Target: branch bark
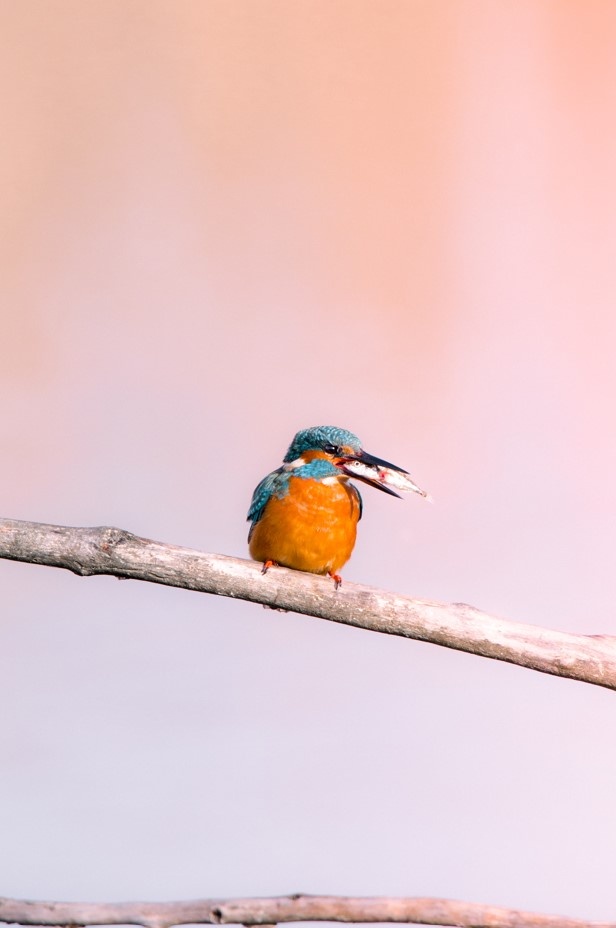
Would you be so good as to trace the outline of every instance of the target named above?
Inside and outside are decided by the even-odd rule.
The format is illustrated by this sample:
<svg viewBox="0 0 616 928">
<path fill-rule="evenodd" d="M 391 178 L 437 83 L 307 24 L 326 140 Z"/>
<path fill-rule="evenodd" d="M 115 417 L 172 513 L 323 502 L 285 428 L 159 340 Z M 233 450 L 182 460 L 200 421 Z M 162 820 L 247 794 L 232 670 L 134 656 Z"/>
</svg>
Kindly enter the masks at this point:
<svg viewBox="0 0 616 928">
<path fill-rule="evenodd" d="M 399 923 L 444 926 L 451 928 L 616 928 L 616 923 L 581 920 L 453 900 L 426 898 L 364 898 L 321 896 L 297 894 L 285 897 L 154 903 L 82 903 L 36 902 L 0 898 L 0 922 L 31 926 L 64 926 L 74 928 L 91 925 L 137 925 L 146 928 L 170 928 L 175 925 L 194 924 L 212 924 L 273 925 L 286 922 L 322 921 L 352 923 Z"/>
<path fill-rule="evenodd" d="M 263 577 L 258 563 L 152 541 L 113 527 L 79 528 L 0 519 L 0 558 L 64 568 L 82 576 L 101 574 L 146 581 L 245 600 L 374 631 L 419 640 L 522 666 L 537 671 L 616 689 L 616 637 L 569 634 L 550 629 L 503 620 L 463 603 L 448 604 L 416 599 L 349 582 L 336 592 L 330 579 L 282 568 L 273 568 Z"/>
</svg>

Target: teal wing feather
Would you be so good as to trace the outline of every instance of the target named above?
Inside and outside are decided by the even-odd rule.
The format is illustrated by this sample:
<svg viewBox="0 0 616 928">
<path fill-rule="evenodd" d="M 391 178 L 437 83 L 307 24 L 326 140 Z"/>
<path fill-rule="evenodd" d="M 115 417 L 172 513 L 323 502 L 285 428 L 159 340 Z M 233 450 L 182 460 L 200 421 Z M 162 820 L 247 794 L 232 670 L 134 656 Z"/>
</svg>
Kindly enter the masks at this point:
<svg viewBox="0 0 616 928">
<path fill-rule="evenodd" d="M 254 492 L 247 516 L 247 519 L 252 522 L 249 532 L 248 540 L 250 540 L 254 527 L 262 517 L 266 506 L 272 496 L 281 498 L 288 493 L 289 485 L 290 473 L 282 467 L 269 474 L 259 483 Z"/>
</svg>

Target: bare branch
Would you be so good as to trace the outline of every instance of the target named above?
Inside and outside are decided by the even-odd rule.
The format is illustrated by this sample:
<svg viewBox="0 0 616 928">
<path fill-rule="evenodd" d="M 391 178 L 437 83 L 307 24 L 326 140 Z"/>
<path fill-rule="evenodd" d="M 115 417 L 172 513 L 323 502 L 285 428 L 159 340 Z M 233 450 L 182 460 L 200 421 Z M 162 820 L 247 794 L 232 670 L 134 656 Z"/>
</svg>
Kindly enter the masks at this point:
<svg viewBox="0 0 616 928">
<path fill-rule="evenodd" d="M 616 928 L 616 922 L 594 922 L 451 900 L 428 898 L 355 898 L 296 894 L 284 897 L 155 903 L 82 903 L 34 902 L 0 898 L 0 922 L 32 926 L 66 926 L 70 928 L 92 925 L 138 925 L 144 928 L 170 928 L 175 925 L 194 924 L 237 924 L 267 926 L 279 923 L 317 921 L 355 923 L 399 923 L 444 926 L 456 928 Z"/>
<path fill-rule="evenodd" d="M 82 576 L 105 574 L 157 583 L 198 591 L 237 598 L 382 633 L 416 639 L 510 663 L 545 673 L 616 689 L 616 637 L 569 634 L 545 628 L 506 621 L 462 603 L 448 604 L 416 599 L 348 582 L 337 592 L 329 579 L 276 567 L 263 576 L 257 563 L 146 540 L 118 528 L 76 528 L 0 519 L 0 557 L 63 568 Z"/>
</svg>

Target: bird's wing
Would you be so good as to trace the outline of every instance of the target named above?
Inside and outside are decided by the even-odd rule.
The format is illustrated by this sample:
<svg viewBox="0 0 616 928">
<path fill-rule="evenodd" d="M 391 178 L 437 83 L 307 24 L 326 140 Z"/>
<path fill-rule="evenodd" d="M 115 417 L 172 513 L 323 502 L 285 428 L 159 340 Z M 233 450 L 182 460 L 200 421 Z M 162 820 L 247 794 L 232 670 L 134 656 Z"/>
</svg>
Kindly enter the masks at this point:
<svg viewBox="0 0 616 928">
<path fill-rule="evenodd" d="M 269 500 L 273 495 L 278 496 L 283 496 L 287 492 L 290 474 L 282 467 L 281 467 L 264 477 L 254 491 L 251 503 L 248 511 L 247 518 L 252 524 L 249 535 L 249 539 L 255 524 L 262 518 L 266 506 Z"/>
<path fill-rule="evenodd" d="M 356 496 L 359 507 L 359 511 L 358 522 L 362 518 L 363 510 L 363 504 L 362 497 L 359 491 L 355 485 L 351 483 L 348 483 L 348 487 Z"/>
</svg>

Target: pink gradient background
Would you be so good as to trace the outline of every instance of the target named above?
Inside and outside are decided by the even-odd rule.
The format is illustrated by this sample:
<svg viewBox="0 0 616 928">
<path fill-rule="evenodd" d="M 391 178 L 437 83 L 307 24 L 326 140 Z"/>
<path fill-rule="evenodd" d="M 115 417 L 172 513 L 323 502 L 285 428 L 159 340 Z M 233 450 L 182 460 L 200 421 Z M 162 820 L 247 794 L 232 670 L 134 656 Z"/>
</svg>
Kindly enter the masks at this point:
<svg viewBox="0 0 616 928">
<path fill-rule="evenodd" d="M 608 0 L 285 0 L 59 0 L 0 2 L 1 148 L 2 506 L 5 516 L 70 524 L 114 524 L 160 540 L 245 556 L 246 510 L 255 482 L 278 463 L 295 429 L 328 422 L 356 430 L 369 450 L 405 466 L 436 497 L 434 506 L 366 491 L 359 543 L 344 577 L 428 598 L 466 602 L 514 619 L 578 632 L 616 634 L 616 437 L 616 5 Z M 194 594 L 1 562 L 0 893 L 33 898 L 152 899 L 292 892 L 441 895 L 597 918 L 613 918 L 616 839 L 616 706 L 613 693 L 432 647 Z"/>
</svg>

